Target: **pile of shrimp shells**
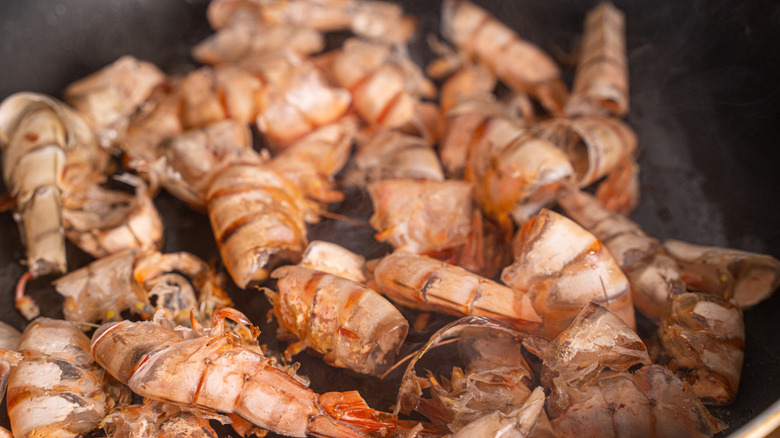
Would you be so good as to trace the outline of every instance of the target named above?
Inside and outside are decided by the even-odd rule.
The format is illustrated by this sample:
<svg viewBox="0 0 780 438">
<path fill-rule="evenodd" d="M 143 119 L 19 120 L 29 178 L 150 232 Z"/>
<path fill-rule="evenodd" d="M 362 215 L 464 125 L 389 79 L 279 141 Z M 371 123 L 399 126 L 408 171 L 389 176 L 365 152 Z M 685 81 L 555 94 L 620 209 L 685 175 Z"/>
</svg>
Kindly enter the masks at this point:
<svg viewBox="0 0 780 438">
<path fill-rule="evenodd" d="M 182 202 L 163 192 L 154 201 L 164 221 L 166 231 L 164 253 L 180 250 L 190 251 L 208 261 L 218 256 L 207 218 L 193 212 Z M 345 370 L 337 370 L 324 366 L 318 358 L 304 354 L 295 357 L 302 365 L 299 373 L 311 378 L 312 388 L 319 391 L 358 389 L 367 399 L 371 407 L 385 409 L 395 402 L 395 389 L 400 378 L 400 373 L 392 374 L 383 381 L 367 377 Z M 356 226 L 338 220 L 327 219 L 309 228 L 309 240 L 324 240 L 333 241 L 362 254 L 370 259 L 386 253 L 392 248 L 373 239 L 374 229 Z M 276 323 L 265 318 L 269 307 L 265 296 L 252 290 L 242 291 L 231 284 L 228 290 L 237 308 L 247 314 L 251 320 L 262 327 L 261 340 L 274 350 L 280 351 L 285 347 L 275 339 Z M 6 271 L 11 284 L 23 271 L 16 263 L 23 258 L 24 252 L 10 214 L 1 214 L 0 219 L 0 247 L 12 249 L 0 252 L 0 263 Z M 367 221 L 371 214 L 371 202 L 366 193 L 354 187 L 348 187 L 346 200 L 329 206 L 331 211 L 359 220 Z M 50 278 L 44 278 L 29 283 L 28 290 L 41 306 L 44 316 L 61 317 L 61 299 L 49 286 Z M 399 357 L 403 356 L 425 342 L 429 334 L 453 318 L 434 314 L 431 323 L 423 332 L 411 331 Z M 68 260 L 71 270 L 84 265 L 93 259 L 68 243 Z M 422 30 L 413 41 L 413 56 L 426 52 Z M 729 417 L 727 408 L 710 409 L 715 415 L 728 422 L 745 421 Z M 427 10 L 421 25 L 430 26 L 433 22 L 432 15 Z M 401 309 L 411 322 L 417 316 L 417 312 Z M 648 205 L 640 205 L 638 215 L 648 215 Z M 15 314 L 10 320 L 19 328 L 23 325 Z M 6 299 L 5 309 L 13 310 L 12 300 Z M 3 405 L 2 410 L 2 425 L 7 425 L 7 419 Z M 202 235 L 203 239 L 192 239 L 193 235 Z M 703 243 L 722 243 L 698 239 Z M 342 36 L 336 35 L 331 38 L 337 41 Z M 229 433 L 229 429 L 224 429 L 220 433 Z M 413 12 L 414 5 L 407 12 Z"/>
</svg>

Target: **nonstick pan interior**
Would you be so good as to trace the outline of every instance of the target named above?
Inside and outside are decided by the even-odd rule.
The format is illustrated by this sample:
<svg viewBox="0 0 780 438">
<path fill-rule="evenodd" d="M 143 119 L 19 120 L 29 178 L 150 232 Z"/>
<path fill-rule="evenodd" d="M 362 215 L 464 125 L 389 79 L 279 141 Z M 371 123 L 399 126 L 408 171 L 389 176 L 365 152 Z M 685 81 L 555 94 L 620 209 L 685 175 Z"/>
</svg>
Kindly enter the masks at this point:
<svg viewBox="0 0 780 438">
<path fill-rule="evenodd" d="M 780 188 L 778 175 L 780 135 L 775 127 L 780 115 L 780 6 L 773 1 L 695 0 L 684 2 L 668 0 L 651 2 L 615 1 L 626 14 L 632 110 L 626 119 L 639 135 L 642 200 L 633 217 L 651 235 L 771 254 L 780 259 Z M 205 18 L 206 0 L 171 1 L 5 0 L 0 1 L 0 100 L 17 91 L 37 91 L 61 98 L 64 86 L 128 54 L 154 63 L 169 73 L 183 73 L 196 66 L 189 56 L 189 48 L 212 32 Z M 780 399 L 780 345 L 775 338 L 780 329 L 780 297 L 776 296 L 745 313 L 747 338 L 745 362 L 737 400 L 732 406 L 711 411 L 729 425 L 726 436 Z M 575 53 L 584 15 L 597 1 L 481 1 L 484 6 L 524 36 L 563 61 Z M 208 260 L 218 256 L 207 220 L 163 192 L 155 201 L 165 220 L 166 251 L 188 250 Z M 305 354 L 297 356 L 316 391 L 358 389 L 374 408 L 385 409 L 394 401 L 398 378 L 382 381 L 327 367 L 318 359 Z M 25 322 L 13 307 L 13 288 L 23 269 L 24 251 L 10 213 L 0 213 L 0 318 L 22 330 Z M 311 229 L 311 237 L 334 241 L 374 257 L 388 249 L 372 240 L 373 230 L 327 219 Z M 436 2 L 402 1 L 407 12 L 419 18 L 420 29 L 410 50 L 418 63 L 431 59 L 425 38 L 438 30 L 439 7 Z M 229 289 L 238 307 L 264 328 L 263 341 L 277 348 L 273 325 L 265 323 L 266 301 L 259 291 Z M 47 316 L 61 316 L 61 300 L 49 284 L 51 277 L 33 281 L 29 288 Z M 372 205 L 364 193 L 353 189 L 345 202 L 333 206 L 331 210 L 366 221 Z M 73 270 L 89 262 L 90 257 L 69 246 L 69 267 Z M 571 85 L 573 67 L 564 64 L 565 78 Z M 412 333 L 411 342 L 424 342 L 424 335 Z M 9 426 L 3 404 L 0 425 Z"/>
</svg>

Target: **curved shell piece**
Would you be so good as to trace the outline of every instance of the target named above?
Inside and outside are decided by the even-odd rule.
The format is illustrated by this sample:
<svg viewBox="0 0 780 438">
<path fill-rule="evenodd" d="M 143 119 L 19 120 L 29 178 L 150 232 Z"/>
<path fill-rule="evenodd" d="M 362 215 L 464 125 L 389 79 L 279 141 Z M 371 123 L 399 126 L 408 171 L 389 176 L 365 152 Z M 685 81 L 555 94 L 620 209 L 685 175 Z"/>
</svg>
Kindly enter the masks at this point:
<svg viewBox="0 0 780 438">
<path fill-rule="evenodd" d="M 442 6 L 442 21 L 441 26 L 443 35 L 469 56 L 477 59 L 486 65 L 503 81 L 515 90 L 527 92 L 538 99 L 549 111 L 556 115 L 562 115 L 564 103 L 568 96 L 568 91 L 560 78 L 560 71 L 554 61 L 537 46 L 520 38 L 515 31 L 508 27 L 485 10 L 465 0 L 445 0 Z"/>
<path fill-rule="evenodd" d="M 659 333 L 662 343 L 674 362 L 680 369 L 681 378 L 690 383 L 694 393 L 705 405 L 727 405 L 733 402 L 737 393 L 744 357 L 745 330 L 742 309 L 735 304 L 715 295 L 687 292 L 677 289 L 670 294 L 666 311 L 660 325 Z"/>
<path fill-rule="evenodd" d="M 567 154 L 576 174 L 577 186 L 582 187 L 590 185 L 614 170 L 633 154 L 637 146 L 637 137 L 633 130 L 625 123 L 615 118 L 593 117 L 581 117 L 573 119 L 558 118 L 538 123 L 533 129 L 538 136 L 551 142 L 557 146 Z"/>
<path fill-rule="evenodd" d="M 298 266 L 284 266 L 273 271 L 272 277 L 277 279 L 278 294 L 268 293 L 274 304 L 274 311 L 280 323 L 303 344 L 324 355 L 325 362 L 333 366 L 347 368 L 365 374 L 380 375 L 392 365 L 408 330 L 408 323 L 401 314 L 390 302 L 373 290 L 353 281 L 317 270 Z"/>
<path fill-rule="evenodd" d="M 358 254 L 354 253 L 339 245 L 333 243 L 322 241 L 311 241 L 304 252 L 299 266 L 314 269 L 341 277 L 360 283 L 366 283 L 366 277 L 364 273 L 365 263 L 364 257 Z"/>
<path fill-rule="evenodd" d="M 8 97 L 0 105 L 0 150 L 2 154 L 2 171 L 6 186 L 15 199 L 16 220 L 19 224 L 23 240 L 27 248 L 28 269 L 34 277 L 49 273 L 62 273 L 66 271 L 66 261 L 62 217 L 62 197 L 64 192 L 79 184 L 91 182 L 107 163 L 107 153 L 98 146 L 91 128 L 76 112 L 51 97 L 36 93 L 22 92 Z"/>
<path fill-rule="evenodd" d="M 89 120 L 94 127 L 101 146 L 107 148 L 119 143 L 124 139 L 131 115 L 151 94 L 154 88 L 165 81 L 165 75 L 153 64 L 139 60 L 131 56 L 123 56 L 111 64 L 96 72 L 69 85 L 65 91 L 65 100 Z"/>
<path fill-rule="evenodd" d="M 542 334 L 553 338 L 565 330 L 584 306 L 593 301 L 605 306 L 620 317 L 631 329 L 635 328 L 634 310 L 628 281 L 610 253 L 594 236 L 568 218 L 544 208 L 539 214 L 529 220 L 518 233 L 514 243 L 515 253 L 515 262 L 503 270 L 501 277 L 503 282 L 517 291 L 529 295 L 535 309 L 544 319 Z"/>
<path fill-rule="evenodd" d="M 602 242 L 614 257 L 628 278 L 631 285 L 632 300 L 637 309 L 655 322 L 659 322 L 666 307 L 667 297 L 673 286 L 681 281 L 678 263 L 663 251 L 659 241 L 643 232 L 639 225 L 622 215 L 610 212 L 593 196 L 572 187 L 566 187 L 558 193 L 557 201 L 567 215 L 586 229 Z"/>
<path fill-rule="evenodd" d="M 515 327 L 532 331 L 536 330 L 541 319 L 532 306 L 528 296 L 524 292 L 514 291 L 509 288 L 460 268 L 432 258 L 408 253 L 397 252 L 383 258 L 376 267 L 374 273 L 376 281 L 385 295 L 392 300 L 406 306 L 418 309 L 436 311 L 460 316 L 471 315 L 487 316 L 498 319 Z"/>
<path fill-rule="evenodd" d="M 718 295 L 726 299 L 733 299 L 742 307 L 750 307 L 768 298 L 780 285 L 780 261 L 771 256 L 734 249 L 703 246 L 675 240 L 665 240 L 663 245 L 668 254 L 680 264 L 682 279 L 690 289 Z"/>
<path fill-rule="evenodd" d="M 625 15 L 611 3 L 607 0 L 586 14 L 581 54 L 571 96 L 565 107 L 568 116 L 591 115 L 608 115 L 623 116 L 629 111 L 628 71 L 625 41 Z"/>
<path fill-rule="evenodd" d="M 388 179 L 369 184 L 368 189 L 374 208 L 374 213 L 370 219 L 370 223 L 377 231 L 376 240 L 389 242 L 398 251 L 406 251 L 416 253 L 430 253 L 456 247 L 465 243 L 468 238 L 474 208 L 471 198 L 472 184 L 464 181 L 454 180 L 437 181 L 404 179 Z"/>
<path fill-rule="evenodd" d="M 649 365 L 651 363 L 646 347 L 637 333 L 617 316 L 601 305 L 591 302 L 580 312 L 570 326 L 554 339 L 547 348 L 544 355 L 541 381 L 547 387 L 553 389 L 554 394 L 547 408 L 552 415 L 556 416 L 561 412 L 566 410 L 570 402 L 568 395 L 569 388 L 592 385 L 604 370 L 625 371 L 637 364 Z"/>
<path fill-rule="evenodd" d="M 475 198 L 487 214 L 495 218 L 501 223 L 506 222 L 511 214 L 517 222 L 522 224 L 542 206 L 551 201 L 561 184 L 573 176 L 574 171 L 568 157 L 551 142 L 537 137 L 514 121 L 503 117 L 491 117 L 483 122 L 479 130 L 481 135 L 473 140 L 468 152 L 465 173 L 465 179 L 475 183 Z"/>
<path fill-rule="evenodd" d="M 355 391 L 350 392 L 317 394 L 307 388 L 291 374 L 274 366 L 275 362 L 263 355 L 258 348 L 248 347 L 232 332 L 226 334 L 224 318 L 229 317 L 244 325 L 250 323 L 242 313 L 230 308 L 221 308 L 212 316 L 212 329 L 206 334 L 185 339 L 173 329 L 155 323 L 122 321 L 103 325 L 93 335 L 91 347 L 97 362 L 111 374 L 138 394 L 151 399 L 186 405 L 190 404 L 227 414 L 237 414 L 256 425 L 282 435 L 301 437 L 309 435 L 356 438 L 394 428 L 396 420 L 394 416 L 371 410 Z"/>
<path fill-rule="evenodd" d="M 725 424 L 713 417 L 689 389 L 665 367 L 656 364 L 643 367 L 633 374 L 625 372 L 604 374 L 595 384 L 571 392 L 573 403 L 566 413 L 551 420 L 556 436 L 569 436 L 601 438 L 606 437 L 615 438 L 631 436 L 652 436 L 660 438 L 687 437 L 703 438 L 709 437 L 726 428 Z"/>
<path fill-rule="evenodd" d="M 261 281 L 268 277 L 268 265 L 273 256 L 298 260 L 307 244 L 305 220 L 307 206 L 302 194 L 296 186 L 266 166 L 241 162 L 230 164 L 217 173 L 206 194 L 207 208 L 213 232 L 223 260 L 233 280 L 239 287 L 244 288 L 251 281 Z"/>
<path fill-rule="evenodd" d="M 11 372 L 8 388 L 8 412 L 13 433 L 16 437 L 46 436 L 74 437 L 85 434 L 98 426 L 106 412 L 106 394 L 103 389 L 103 372 L 95 363 L 89 349 L 89 339 L 77 328 L 69 322 L 44 318 L 38 318 L 28 325 L 22 336 L 18 349 L 24 358 Z"/>
</svg>

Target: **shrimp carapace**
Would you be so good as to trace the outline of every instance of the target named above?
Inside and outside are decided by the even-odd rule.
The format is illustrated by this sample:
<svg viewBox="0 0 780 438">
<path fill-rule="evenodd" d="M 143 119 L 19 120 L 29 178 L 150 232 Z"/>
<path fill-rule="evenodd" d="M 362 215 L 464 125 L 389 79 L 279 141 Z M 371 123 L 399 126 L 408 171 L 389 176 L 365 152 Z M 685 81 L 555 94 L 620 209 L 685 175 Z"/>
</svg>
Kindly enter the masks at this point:
<svg viewBox="0 0 780 438">
<path fill-rule="evenodd" d="M 24 358 L 11 370 L 8 386 L 7 403 L 12 432 L 17 437 L 55 436 L 62 437 L 74 437 L 83 435 L 97 428 L 106 413 L 108 400 L 104 387 L 104 371 L 95 363 L 89 348 L 89 338 L 70 322 L 40 317 L 30 323 L 23 333 L 18 349 Z"/>
<path fill-rule="evenodd" d="M 561 116 L 568 96 L 568 91 L 560 76 L 560 70 L 553 60 L 535 45 L 520 38 L 517 33 L 488 12 L 472 3 L 464 0 L 444 0 L 442 7 L 442 18 L 441 27 L 443 35 L 461 51 L 488 66 L 499 79 L 514 89 L 526 92 L 533 96 L 549 111 L 555 115 Z"/>
<path fill-rule="evenodd" d="M 693 391 L 704 404 L 720 406 L 730 404 L 736 399 L 744 358 L 745 331 L 742 310 L 737 304 L 715 295 L 685 291 L 678 287 L 669 294 L 667 307 L 660 325 L 659 336 L 672 361 L 669 366 L 677 370 L 682 380 L 690 384 Z"/>
<path fill-rule="evenodd" d="M 503 270 L 501 277 L 502 281 L 516 291 L 528 296 L 534 307 L 544 320 L 541 333 L 548 337 L 555 337 L 568 327 L 582 308 L 592 301 L 602 304 L 616 314 L 634 330 L 635 326 L 634 310 L 628 281 L 610 253 L 597 238 L 569 219 L 550 210 L 544 209 L 524 224 L 514 240 L 515 262 Z"/>
<path fill-rule="evenodd" d="M 628 72 L 625 37 L 625 18 L 623 13 L 608 1 L 604 1 L 586 15 L 581 53 L 571 95 L 565 107 L 565 111 L 568 116 L 591 115 L 604 115 L 625 116 L 629 109 Z"/>
<path fill-rule="evenodd" d="M 323 360 L 330 365 L 350 369 L 363 374 L 381 375 L 392 365 L 408 331 L 408 323 L 401 313 L 390 302 L 375 291 L 351 280 L 302 266 L 283 266 L 273 271 L 271 277 L 277 279 L 276 288 L 279 292 L 265 291 L 274 306 L 274 313 L 286 332 L 292 334 L 296 342 L 288 348 L 288 356 L 309 347 L 323 356 Z"/>
<path fill-rule="evenodd" d="M 394 415 L 371 410 L 355 391 L 318 394 L 310 390 L 288 373 L 274 366 L 274 362 L 265 356 L 256 348 L 246 347 L 234 333 L 225 331 L 225 318 L 230 318 L 241 324 L 249 324 L 249 320 L 237 310 L 222 307 L 212 314 L 212 329 L 206 334 L 185 339 L 176 330 L 151 322 L 136 322 L 124 321 L 105 324 L 94 333 L 91 347 L 97 362 L 111 374 L 138 394 L 150 399 L 211 409 L 225 414 L 234 413 L 256 425 L 273 432 L 294 437 L 314 436 L 356 438 L 396 429 L 399 420 Z"/>
<path fill-rule="evenodd" d="M 383 294 L 397 303 L 416 309 L 440 312 L 459 316 L 478 315 L 491 317 L 521 329 L 536 331 L 542 320 L 534 309 L 529 298 L 525 293 L 514 290 L 461 268 L 426 256 L 397 252 L 383 258 L 374 270 L 375 279 Z"/>
</svg>

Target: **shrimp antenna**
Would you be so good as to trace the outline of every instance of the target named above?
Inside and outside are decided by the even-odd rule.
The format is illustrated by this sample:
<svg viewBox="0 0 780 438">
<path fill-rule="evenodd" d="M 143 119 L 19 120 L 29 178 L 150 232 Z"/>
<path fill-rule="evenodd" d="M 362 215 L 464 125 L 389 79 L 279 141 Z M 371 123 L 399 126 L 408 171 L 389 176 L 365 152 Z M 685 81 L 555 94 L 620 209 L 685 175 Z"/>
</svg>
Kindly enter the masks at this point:
<svg viewBox="0 0 780 438">
<path fill-rule="evenodd" d="M 607 307 L 610 303 L 609 296 L 606 290 L 606 287 L 604 282 L 601 276 L 599 276 L 599 280 L 601 284 L 602 289 L 605 299 L 605 300 Z"/>
<path fill-rule="evenodd" d="M 419 350 L 409 353 L 409 354 L 397 362 L 380 376 L 380 379 L 383 379 L 393 371 L 401 365 L 406 362 L 419 353 Z M 434 344 L 428 349 L 450 344 L 459 340 L 460 340 L 460 337 L 454 337 Z"/>
<path fill-rule="evenodd" d="M 367 222 L 359 220 L 354 219 L 347 216 L 336 213 L 331 212 L 324 210 L 318 210 L 317 213 L 322 216 L 327 218 L 341 221 L 353 226 L 365 227 L 370 225 Z"/>
</svg>

